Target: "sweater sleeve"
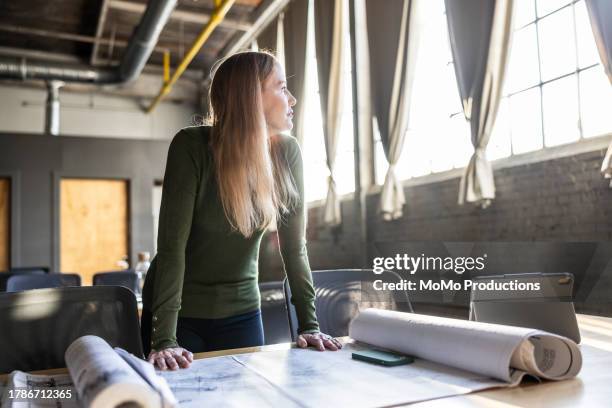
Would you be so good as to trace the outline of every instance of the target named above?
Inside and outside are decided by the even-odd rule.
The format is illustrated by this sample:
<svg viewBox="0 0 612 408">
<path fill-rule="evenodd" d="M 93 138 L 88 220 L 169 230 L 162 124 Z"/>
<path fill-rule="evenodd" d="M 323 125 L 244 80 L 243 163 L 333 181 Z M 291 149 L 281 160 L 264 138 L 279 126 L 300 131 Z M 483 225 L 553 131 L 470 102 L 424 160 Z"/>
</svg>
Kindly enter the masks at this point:
<svg viewBox="0 0 612 408">
<path fill-rule="evenodd" d="M 299 194 L 299 201 L 295 208 L 278 223 L 278 234 L 282 259 L 292 294 L 291 302 L 295 307 L 298 320 L 298 333 L 306 333 L 319 331 L 315 307 L 315 292 L 313 287 L 311 271 L 309 264 L 306 246 L 305 231 L 305 217 L 303 167 L 301 152 L 296 139 L 292 137 L 287 137 L 286 157 Z"/>
<path fill-rule="evenodd" d="M 151 349 L 157 350 L 177 346 L 176 331 L 178 314 L 181 304 L 181 298 L 185 269 L 185 250 L 191 227 L 198 185 L 199 171 L 194 149 L 189 146 L 189 134 L 183 129 L 174 138 L 169 147 L 165 173 L 163 181 L 162 198 L 159 217 L 157 267 L 153 288 L 152 305 L 152 318 Z"/>
</svg>

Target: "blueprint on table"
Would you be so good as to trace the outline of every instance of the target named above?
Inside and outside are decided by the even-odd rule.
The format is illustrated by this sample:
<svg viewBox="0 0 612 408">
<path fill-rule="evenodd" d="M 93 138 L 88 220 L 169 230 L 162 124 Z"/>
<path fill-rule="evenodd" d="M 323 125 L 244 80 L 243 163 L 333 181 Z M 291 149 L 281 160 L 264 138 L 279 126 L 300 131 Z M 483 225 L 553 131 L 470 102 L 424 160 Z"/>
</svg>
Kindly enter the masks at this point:
<svg viewBox="0 0 612 408">
<path fill-rule="evenodd" d="M 233 407 L 255 406 L 290 407 L 315 407 L 328 406 L 375 407 L 414 402 L 471 392 L 488 388 L 504 386 L 508 384 L 484 376 L 418 359 L 411 365 L 392 367 L 382 367 L 351 359 L 351 352 L 363 345 L 347 344 L 338 352 L 321 352 L 311 349 L 294 349 L 275 351 L 268 351 L 196 360 L 189 369 L 160 373 L 167 381 L 182 407 L 198 406 Z"/>
</svg>

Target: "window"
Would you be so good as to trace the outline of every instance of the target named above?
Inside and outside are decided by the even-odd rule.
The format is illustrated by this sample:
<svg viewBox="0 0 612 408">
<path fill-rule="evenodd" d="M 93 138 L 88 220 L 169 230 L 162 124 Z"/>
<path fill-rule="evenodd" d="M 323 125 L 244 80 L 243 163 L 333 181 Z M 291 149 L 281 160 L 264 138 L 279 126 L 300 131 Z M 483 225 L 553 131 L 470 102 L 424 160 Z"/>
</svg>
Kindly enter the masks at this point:
<svg viewBox="0 0 612 408">
<path fill-rule="evenodd" d="M 600 63 L 584 0 L 523 0 L 515 2 L 514 27 L 509 64 L 500 106 L 487 152 L 490 161 L 557 145 L 575 142 L 581 139 L 602 135 L 612 131 L 612 117 L 607 111 L 612 104 L 612 89 Z M 403 150 L 397 168 L 398 178 L 405 179 L 466 166 L 472 153 L 469 125 L 465 120 L 457 87 L 449 44 L 447 26 L 443 0 L 425 2 L 423 33 L 417 61 L 408 132 Z M 387 164 L 375 126 L 376 156 L 376 183 L 383 184 Z"/>
<path fill-rule="evenodd" d="M 329 174 L 326 163 L 326 156 L 320 104 L 314 33 L 314 16 L 313 1 L 309 4 L 305 98 L 303 152 L 304 162 L 305 194 L 307 202 L 323 199 L 327 196 L 327 181 Z M 335 167 L 335 177 L 338 194 L 344 194 L 353 192 L 355 188 L 354 163 L 354 152 L 352 88 L 351 79 L 352 75 L 350 41 L 350 36 L 348 26 L 348 13 L 345 13 L 346 19 L 346 32 L 343 38 L 345 56 L 342 77 L 344 90 L 340 130 Z"/>
<path fill-rule="evenodd" d="M 418 52 L 416 69 L 412 95 L 408 130 L 402 152 L 397 165 L 396 171 L 399 179 L 406 179 L 465 166 L 468 161 L 472 151 L 468 124 L 464 117 L 458 92 L 450 48 L 443 0 L 434 0 L 423 3 L 423 18 L 427 23 L 422 25 L 422 40 Z M 375 125 L 374 130 L 375 142 L 376 184 L 383 184 L 388 166 L 380 139 L 380 135 Z"/>
<path fill-rule="evenodd" d="M 612 105 L 612 90 L 601 66 L 591 28 L 585 1 L 557 0 L 526 0 L 516 2 L 513 41 L 502 103 L 491 141 L 494 145 L 506 145 L 509 137 L 511 149 L 505 149 L 505 154 L 494 158 L 527 152 L 547 147 L 575 142 L 581 139 L 601 135 L 612 131 L 612 119 L 604 107 Z"/>
</svg>

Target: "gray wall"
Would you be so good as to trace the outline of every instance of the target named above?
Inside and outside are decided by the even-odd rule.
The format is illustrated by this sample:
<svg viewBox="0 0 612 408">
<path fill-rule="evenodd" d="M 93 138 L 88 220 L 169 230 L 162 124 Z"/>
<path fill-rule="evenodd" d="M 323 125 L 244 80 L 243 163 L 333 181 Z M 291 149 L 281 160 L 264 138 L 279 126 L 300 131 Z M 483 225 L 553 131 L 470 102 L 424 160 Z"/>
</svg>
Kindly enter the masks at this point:
<svg viewBox="0 0 612 408">
<path fill-rule="evenodd" d="M 96 92 L 75 92 L 61 87 L 60 94 L 60 134 L 66 136 L 129 138 L 130 139 L 167 139 L 172 137 L 178 129 L 190 125 L 194 116 L 200 113 L 195 104 L 189 101 L 175 102 L 163 101 L 150 115 L 143 111 L 137 98 L 103 94 Z M 0 98 L 2 105 L 0 112 L 0 133 L 42 133 L 44 129 L 46 90 L 34 87 L 12 86 L 0 83 Z M 196 99 L 198 92 L 196 87 L 190 96 Z M 150 90 L 155 90 L 160 88 L 151 83 Z M 138 83 L 142 83 L 147 78 L 141 78 Z M 180 85 L 177 93 L 181 94 Z M 173 88 L 173 95 L 177 92 Z"/>
<path fill-rule="evenodd" d="M 57 272 L 59 264 L 59 180 L 64 177 L 103 178 L 129 180 L 130 250 L 131 262 L 135 262 L 137 251 L 153 251 L 153 224 L 152 195 L 154 180 L 162 180 L 169 141 L 114 139 L 83 137 L 56 137 L 26 134 L 0 134 L 0 177 L 11 177 L 11 266 L 48 265 Z"/>
</svg>

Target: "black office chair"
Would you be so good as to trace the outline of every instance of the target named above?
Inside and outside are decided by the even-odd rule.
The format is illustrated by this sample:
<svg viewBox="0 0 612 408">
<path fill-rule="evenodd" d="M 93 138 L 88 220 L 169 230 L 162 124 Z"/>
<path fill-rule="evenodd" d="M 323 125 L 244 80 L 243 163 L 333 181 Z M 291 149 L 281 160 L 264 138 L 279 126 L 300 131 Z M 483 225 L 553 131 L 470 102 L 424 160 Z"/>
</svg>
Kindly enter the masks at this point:
<svg viewBox="0 0 612 408">
<path fill-rule="evenodd" d="M 136 273 L 131 269 L 126 270 L 102 272 L 96 273 L 93 277 L 93 285 L 96 286 L 102 285 L 113 286 L 122 286 L 127 288 L 131 290 L 132 292 L 137 293 L 139 292 L 138 287 L 138 277 Z"/>
<path fill-rule="evenodd" d="M 8 270 L 9 273 L 18 274 L 39 273 L 37 272 L 41 271 L 44 273 L 49 273 L 50 269 L 48 266 L 30 266 L 28 267 L 14 267 Z"/>
<path fill-rule="evenodd" d="M 7 283 L 10 278 L 14 276 L 21 276 L 25 274 L 21 273 L 1 272 L 3 273 L 0 273 L 0 292 L 5 292 L 7 289 Z M 33 270 L 29 272 L 27 272 L 27 275 L 43 275 L 46 273 L 42 270 Z"/>
<path fill-rule="evenodd" d="M 376 308 L 409 312 L 413 312 L 408 295 L 406 291 L 379 291 L 373 289 L 373 281 L 378 280 L 390 283 L 400 282 L 401 278 L 397 273 L 390 271 L 384 271 L 381 275 L 374 274 L 372 270 L 360 269 L 344 269 L 336 270 L 313 271 L 312 275 L 316 298 L 315 304 L 320 331 L 336 337 L 348 335 L 349 322 L 358 314 L 359 310 L 372 307 Z M 293 342 L 297 337 L 297 317 L 295 308 L 291 302 L 291 290 L 286 278 L 284 282 L 285 299 L 290 330 Z"/>
<path fill-rule="evenodd" d="M 261 308 L 264 331 L 265 344 L 274 344 L 283 343 L 291 341 L 291 337 L 287 319 L 287 312 L 283 290 L 283 281 L 259 283 L 259 287 L 261 296 Z"/>
<path fill-rule="evenodd" d="M 9 278 L 6 285 L 6 292 L 13 292 L 33 289 L 52 288 L 72 286 L 81 286 L 81 279 L 79 275 L 75 274 L 55 273 L 51 274 L 33 274 L 15 275 Z"/>
<path fill-rule="evenodd" d="M 0 293 L 0 326 L 3 332 L 0 336 L 0 373 L 7 373 L 13 370 L 29 371 L 65 367 L 64 354 L 67 348 L 75 339 L 88 334 L 99 336 L 107 341 L 113 347 L 120 347 L 139 357 L 143 357 L 135 295 L 124 287 L 99 286 L 97 287 L 69 287 L 42 289 L 16 293 Z"/>
</svg>

